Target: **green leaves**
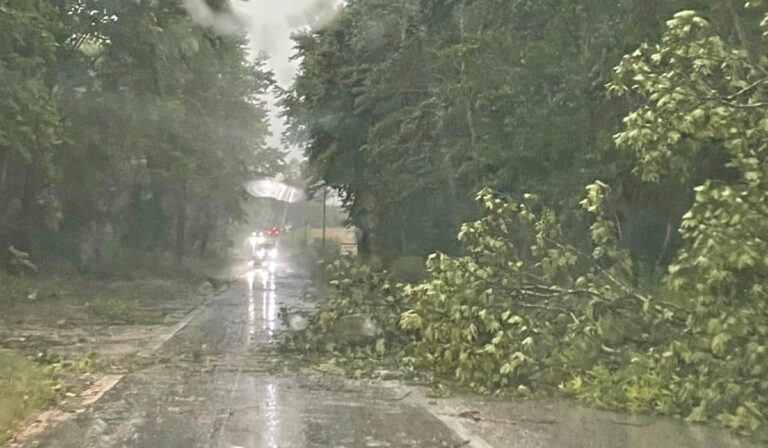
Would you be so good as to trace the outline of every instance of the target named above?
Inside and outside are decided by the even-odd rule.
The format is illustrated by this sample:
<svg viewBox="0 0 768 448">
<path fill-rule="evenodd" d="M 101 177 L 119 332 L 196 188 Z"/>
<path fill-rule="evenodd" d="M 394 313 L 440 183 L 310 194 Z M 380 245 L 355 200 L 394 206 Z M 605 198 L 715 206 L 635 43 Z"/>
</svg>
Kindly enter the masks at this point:
<svg viewBox="0 0 768 448">
<path fill-rule="evenodd" d="M 737 431 L 750 433 L 764 425 L 765 367 L 768 363 L 768 307 L 764 288 L 751 288 L 754 297 L 722 297 L 723 291 L 743 291 L 743 272 L 701 278 L 699 272 L 721 262 L 717 247 L 709 246 L 693 265 L 687 265 L 687 247 L 668 276 L 671 287 L 651 294 L 636 287 L 626 254 L 617 246 L 616 231 L 606 217 L 608 184 L 596 183 L 588 188 L 583 205 L 594 215 L 592 234 L 596 257 L 568 245 L 559 234 L 557 217 L 530 195 L 517 202 L 485 190 L 476 197 L 485 210 L 483 218 L 463 225 L 462 236 L 466 256 L 452 257 L 438 252 L 427 260 L 428 277 L 422 283 L 392 286 L 384 273 L 343 260 L 334 265 L 336 291 L 312 319 L 311 331 L 298 339 L 308 351 L 331 350 L 333 358 L 350 366 L 382 359 L 408 358 L 408 368 L 415 367 L 441 382 L 448 380 L 482 393 L 550 393 L 557 390 L 599 407 L 685 416 L 694 421 L 716 420 Z M 337 327 L 347 316 L 375 312 L 375 319 L 387 336 L 353 343 L 337 339 Z M 733 201 L 733 189 L 712 191 L 702 186 L 698 191 L 702 201 L 717 200 Z M 747 263 L 729 247 L 730 262 L 761 279 L 765 268 L 753 273 L 754 257 Z M 696 207 L 686 217 L 687 222 L 703 219 Z M 711 208 L 710 219 L 719 212 Z"/>
<path fill-rule="evenodd" d="M 348 193 L 353 219 L 370 224 L 379 250 L 402 251 L 425 228 L 409 225 L 437 205 L 448 210 L 440 223 L 464 222 L 457 236 L 463 250 L 447 245 L 428 259 L 426 281 L 392 289 L 404 349 L 417 367 L 482 392 L 525 390 L 544 392 L 559 389 L 594 405 L 718 420 L 737 431 L 749 432 L 766 423 L 768 312 L 768 184 L 768 127 L 767 123 L 768 67 L 761 44 L 748 40 L 759 35 L 765 2 L 748 2 L 753 11 L 744 14 L 737 1 L 725 21 L 712 11 L 678 11 L 658 37 L 654 25 L 672 3 L 651 11 L 646 2 L 596 2 L 572 8 L 557 0 L 514 3 L 490 0 L 443 5 L 438 19 L 425 21 L 413 1 L 393 6 L 374 0 L 354 3 L 344 9 L 336 27 L 300 38 L 305 70 L 293 90 L 292 116 L 308 142 L 307 151 L 319 177 Z M 442 194 L 467 196 L 479 188 L 472 213 L 454 213 L 464 202 L 441 202 Z M 370 20 L 380 16 L 393 26 L 371 40 Z M 616 48 L 639 48 L 622 58 L 612 73 Z M 652 232 L 632 234 L 646 218 L 654 223 Z M 347 306 L 354 291 L 342 291 L 336 306 Z M 573 199 L 589 181 L 580 211 Z M 608 79 L 609 100 L 597 94 Z M 647 259 L 635 253 L 658 244 Z M 606 151 L 615 144 L 622 153 Z M 657 275 L 640 275 L 653 268 Z"/>
<path fill-rule="evenodd" d="M 189 215 L 197 245 L 205 247 L 212 235 L 222 235 L 231 218 L 242 218 L 238 191 L 242 182 L 256 174 L 273 174 L 281 167 L 283 154 L 266 146 L 267 127 L 265 106 L 259 98 L 271 85 L 270 75 L 257 63 L 251 63 L 242 39 L 216 36 L 195 26 L 182 10 L 166 2 L 109 2 L 36 0 L 6 3 L 0 19 L 0 159 L 0 196 L 4 207 L 21 201 L 23 210 L 0 211 L 15 228 L 0 228 L 0 239 L 31 249 L 31 232 L 42 227 L 66 229 L 65 239 L 78 239 L 89 225 L 112 226 L 117 240 L 155 250 L 171 244 L 173 226 L 169 222 Z"/>
<path fill-rule="evenodd" d="M 612 265 L 620 265 L 623 259 L 617 256 L 600 260 L 610 266 L 603 267 L 564 242 L 559 234 L 557 218 L 552 211 L 542 207 L 534 195 L 525 195 L 522 201 L 516 202 L 485 189 L 477 195 L 477 200 L 485 209 L 485 216 L 477 221 L 465 224 L 460 235 L 467 255 L 462 257 L 432 256 L 428 263 L 429 278 L 423 283 L 403 290 L 404 301 L 410 309 L 402 315 L 401 324 L 414 337 L 411 345 L 417 365 L 482 392 L 494 392 L 512 389 L 539 390 L 550 388 L 561 382 L 576 369 L 587 372 L 592 364 L 575 366 L 584 362 L 586 353 L 606 354 L 616 362 L 623 360 L 622 350 L 606 349 L 607 345 L 623 344 L 625 336 L 593 331 L 611 320 L 617 320 L 628 326 L 627 317 L 647 325 L 665 320 L 663 310 L 646 299 L 638 300 L 633 296 L 640 296 L 626 280 L 626 269 L 614 269 Z M 607 185 L 595 184 L 585 202 L 599 220 L 603 220 L 603 195 Z M 616 243 L 612 228 L 603 224 L 602 230 L 594 232 L 596 246 L 614 255 L 622 252 L 607 247 Z"/>
<path fill-rule="evenodd" d="M 521 1 L 487 0 L 441 4 L 435 2 L 368 0 L 347 3 L 329 27 L 300 35 L 296 40 L 303 68 L 284 100 L 296 144 L 303 146 L 315 179 L 343 191 L 354 223 L 370 228 L 372 251 L 425 255 L 437 249 L 454 254 L 458 248 L 454 237 L 459 223 L 478 217 L 470 197 L 483 186 L 514 195 L 535 191 L 556 210 L 569 212 L 562 217 L 577 221 L 574 200 L 581 195 L 581 188 L 597 176 L 614 177 L 631 158 L 615 151 L 609 136 L 617 130 L 626 106 L 619 100 L 600 94 L 624 48 L 636 46 L 644 37 L 658 32 L 658 16 L 670 5 L 651 9 L 641 2 L 600 0 L 578 5 L 563 0 Z"/>
<path fill-rule="evenodd" d="M 0 195 L 4 200 L 3 206 L 8 206 L 8 201 L 20 203 L 20 207 L 3 210 L 5 222 L 11 224 L 11 228 L 0 228 L 0 239 L 30 250 L 30 232 L 36 223 L 32 221 L 32 216 L 41 217 L 40 222 L 56 224 L 59 204 L 51 194 L 51 188 L 44 192 L 42 186 L 51 184 L 58 174 L 52 158 L 60 148 L 63 134 L 61 114 L 59 108 L 59 96 L 55 85 L 57 48 L 56 34 L 61 29 L 63 18 L 57 15 L 57 9 L 48 1 L 32 1 L 4 5 L 5 10 L 0 16 L 0 127 Z"/>
<path fill-rule="evenodd" d="M 723 147 L 730 172 L 719 179 L 709 179 L 694 189 L 693 205 L 683 218 L 680 230 L 685 243 L 664 280 L 691 311 L 685 324 L 693 339 L 679 338 L 675 341 L 685 360 L 683 365 L 707 374 L 682 376 L 676 379 L 679 389 L 689 391 L 680 402 L 681 412 L 696 421 L 714 418 L 737 431 L 752 432 L 765 423 L 765 416 L 750 409 L 765 407 L 768 403 L 744 405 L 751 397 L 764 397 L 766 385 L 762 377 L 755 376 L 764 360 L 765 339 L 761 336 L 765 323 L 765 294 L 762 287 L 768 271 L 764 254 L 768 247 L 766 220 L 768 192 L 765 176 L 768 163 L 765 150 L 768 139 L 764 124 L 765 60 L 749 56 L 752 49 L 731 45 L 722 39 L 711 24 L 695 12 L 687 11 L 678 14 L 667 23 L 667 30 L 658 46 L 644 46 L 621 62 L 611 88 L 616 94 L 635 92 L 641 99 L 640 106 L 625 118 L 625 129 L 615 136 L 617 145 L 634 153 L 638 158 L 637 170 L 645 179 L 654 180 L 688 175 L 690 167 L 702 149 L 716 145 Z M 747 2 L 752 7 L 761 7 L 762 2 Z"/>
<path fill-rule="evenodd" d="M 643 105 L 633 111 L 624 119 L 625 129 L 614 136 L 618 147 L 632 151 L 638 158 L 637 172 L 646 180 L 657 181 L 662 177 L 674 177 L 687 176 L 693 159 L 705 143 L 712 141 L 726 141 L 731 152 L 744 145 L 742 130 L 754 128 L 754 123 L 747 123 L 759 117 L 750 118 L 750 111 L 759 100 L 752 99 L 760 96 L 764 80 L 763 67 L 754 66 L 744 49 L 727 45 L 708 22 L 694 11 L 682 11 L 667 23 L 667 28 L 660 44 L 655 46 L 643 45 L 634 53 L 624 58 L 616 70 L 609 91 L 626 96 L 630 91 L 646 100 Z"/>
</svg>

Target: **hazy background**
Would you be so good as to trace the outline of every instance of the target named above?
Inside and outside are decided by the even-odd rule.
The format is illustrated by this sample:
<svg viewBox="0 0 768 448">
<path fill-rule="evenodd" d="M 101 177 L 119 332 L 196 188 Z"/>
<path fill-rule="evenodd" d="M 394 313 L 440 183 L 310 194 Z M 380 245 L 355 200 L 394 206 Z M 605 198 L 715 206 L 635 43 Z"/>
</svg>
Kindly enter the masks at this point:
<svg viewBox="0 0 768 448">
<path fill-rule="evenodd" d="M 253 57 L 265 52 L 269 57 L 268 64 L 280 86 L 286 88 L 290 85 L 298 67 L 298 61 L 290 61 L 293 50 L 292 32 L 307 27 L 321 27 L 333 18 L 340 0 L 256 0 L 250 1 L 230 0 L 231 8 L 226 11 L 213 10 L 205 0 L 183 0 L 185 7 L 193 19 L 201 25 L 212 28 L 218 33 L 227 34 L 240 33 L 245 30 L 249 37 Z M 274 95 L 268 95 L 266 99 L 270 113 L 270 125 L 272 133 L 268 141 L 271 146 L 282 147 L 281 137 L 284 127 Z M 296 148 L 288 148 L 290 152 L 290 158 L 302 158 L 302 153 Z"/>
</svg>

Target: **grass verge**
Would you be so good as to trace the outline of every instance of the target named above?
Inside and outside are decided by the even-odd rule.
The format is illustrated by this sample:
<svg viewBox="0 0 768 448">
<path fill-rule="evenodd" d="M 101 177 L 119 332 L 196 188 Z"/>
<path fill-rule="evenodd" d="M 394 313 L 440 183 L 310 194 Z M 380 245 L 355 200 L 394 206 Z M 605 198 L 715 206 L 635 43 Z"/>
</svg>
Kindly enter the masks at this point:
<svg viewBox="0 0 768 448">
<path fill-rule="evenodd" d="M 137 359 L 136 352 L 163 326 L 172 325 L 193 309 L 203 304 L 214 290 L 210 283 L 216 284 L 215 273 L 221 266 L 209 260 L 189 260 L 184 266 L 147 264 L 155 269 L 137 269 L 121 266 L 111 275 L 82 274 L 72 263 L 48 261 L 40 263 L 38 272 L 19 276 L 0 271 L 0 387 L 0 447 L 32 416 L 48 406 L 65 407 L 95 379 L 104 374 L 140 368 L 147 360 Z"/>
<path fill-rule="evenodd" d="M 41 409 L 51 403 L 55 397 L 54 384 L 50 377 L 45 370 L 19 353 L 4 349 L 0 349 L 0 443 L 4 443 L 32 412 Z"/>
</svg>

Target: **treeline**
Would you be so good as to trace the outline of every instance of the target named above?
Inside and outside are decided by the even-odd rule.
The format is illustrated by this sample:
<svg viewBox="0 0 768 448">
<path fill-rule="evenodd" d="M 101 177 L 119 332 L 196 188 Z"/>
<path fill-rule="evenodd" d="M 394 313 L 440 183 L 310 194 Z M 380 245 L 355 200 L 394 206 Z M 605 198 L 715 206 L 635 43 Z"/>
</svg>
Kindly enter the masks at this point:
<svg viewBox="0 0 768 448">
<path fill-rule="evenodd" d="M 282 164 L 282 153 L 266 146 L 266 110 L 260 97 L 271 85 L 271 74 L 260 65 L 249 61 L 245 38 L 217 36 L 193 24 L 177 0 L 123 0 L 0 0 L 0 247 L 4 253 L 8 246 L 45 255 L 54 254 L 80 261 L 86 267 L 98 267 L 106 247 L 116 246 L 173 253 L 178 260 L 193 249 L 202 252 L 222 241 L 227 223 L 241 216 L 239 184 L 257 172 L 272 173 Z"/>
<path fill-rule="evenodd" d="M 641 99 L 633 95 L 620 98 L 608 96 L 606 87 L 621 59 L 645 42 L 658 42 L 667 20 L 680 9 L 698 9 L 728 44 L 749 46 L 755 52 L 760 45 L 759 12 L 746 10 L 739 0 L 607 1 L 411 0 L 407 1 L 349 0 L 332 26 L 297 36 L 296 40 L 303 71 L 284 100 L 292 126 L 290 135 L 305 148 L 315 178 L 338 189 L 346 198 L 353 222 L 368 231 L 367 248 L 383 255 L 410 254 L 425 255 L 436 250 L 455 251 L 458 225 L 479 215 L 471 198 L 484 186 L 512 195 L 536 192 L 576 229 L 585 229 L 578 203 L 587 184 L 598 178 L 612 186 L 612 208 L 624 242 L 635 258 L 653 266 L 669 264 L 681 242 L 677 229 L 692 200 L 691 188 L 706 179 L 728 176 L 721 144 L 712 140 L 691 164 L 689 178 L 669 177 L 646 183 L 634 170 L 637 161 L 630 152 L 617 150 L 613 137 L 621 128 L 622 121 Z"/>
</svg>

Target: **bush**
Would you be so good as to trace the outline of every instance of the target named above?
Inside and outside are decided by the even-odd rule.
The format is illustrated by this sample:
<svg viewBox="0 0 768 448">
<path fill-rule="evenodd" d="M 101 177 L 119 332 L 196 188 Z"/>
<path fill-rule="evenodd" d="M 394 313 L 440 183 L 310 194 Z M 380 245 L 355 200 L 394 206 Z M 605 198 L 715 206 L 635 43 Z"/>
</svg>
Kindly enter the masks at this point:
<svg viewBox="0 0 768 448">
<path fill-rule="evenodd" d="M 366 354 L 397 359 L 403 367 L 415 366 L 439 379 L 450 380 L 479 392 L 563 393 L 596 406 L 687 417 L 691 421 L 716 420 L 737 431 L 750 434 L 765 427 L 768 404 L 768 384 L 766 380 L 768 319 L 764 303 L 746 296 L 736 303 L 726 300 L 716 277 L 697 277 L 695 267 L 670 271 L 662 285 L 652 285 L 653 294 L 638 288 L 630 257 L 618 244 L 616 228 L 605 216 L 603 197 L 608 187 L 600 183 L 590 186 L 583 207 L 595 217 L 591 232 L 594 250 L 587 254 L 563 242 L 555 214 L 529 195 L 521 203 L 498 197 L 486 189 L 477 197 L 486 210 L 486 217 L 463 226 L 459 237 L 465 247 L 465 255 L 457 257 L 434 253 L 427 262 L 427 276 L 421 283 L 393 286 L 386 272 L 342 261 L 334 265 L 334 294 L 311 319 L 310 331 L 302 335 L 303 350 L 330 353 L 347 362 Z M 383 334 L 356 347 L 334 340 L 334 325 L 345 317 L 358 314 L 372 317 Z M 690 255 L 684 249 L 681 256 L 684 262 Z"/>
<path fill-rule="evenodd" d="M 113 300 L 101 299 L 94 302 L 90 306 L 92 314 L 112 324 L 122 323 L 123 324 L 131 324 L 136 323 L 136 316 L 139 312 L 137 302 L 123 299 L 119 300 Z"/>
<path fill-rule="evenodd" d="M 419 366 L 430 369 L 440 376 L 453 377 L 464 385 L 481 392 L 512 390 L 552 392 L 575 376 L 582 376 L 600 364 L 616 368 L 628 364 L 632 353 L 654 347 L 650 335 L 680 326 L 680 317 L 669 313 L 640 291 L 631 286 L 631 265 L 628 255 L 619 248 L 610 221 L 598 219 L 591 230 L 596 249 L 593 254 L 584 254 L 563 242 L 554 213 L 542 206 L 533 195 L 518 203 L 497 197 L 485 190 L 477 197 L 486 210 L 485 218 L 462 227 L 460 240 L 464 243 L 467 255 L 458 258 L 437 254 L 428 259 L 428 278 L 420 284 L 403 288 L 409 309 L 403 316 L 402 325 L 414 334 L 413 352 Z M 598 186 L 591 190 L 585 206 L 598 214 L 602 192 Z"/>
<path fill-rule="evenodd" d="M 110 242 L 105 245 L 103 256 L 103 268 L 106 273 L 113 276 L 119 276 L 127 278 L 144 277 L 152 276 L 164 270 L 161 255 L 155 252 L 151 252 L 126 246 L 117 242 Z"/>
<path fill-rule="evenodd" d="M 0 443 L 5 440 L 13 429 L 22 422 L 34 411 L 40 409 L 53 400 L 55 395 L 52 381 L 41 368 L 19 354 L 0 348 L 0 402 Z"/>
<path fill-rule="evenodd" d="M 401 361 L 409 339 L 398 325 L 401 314 L 404 310 L 402 300 L 391 283 L 388 273 L 351 258 L 343 258 L 335 261 L 327 267 L 330 288 L 327 296 L 316 311 L 310 315 L 307 327 L 303 330 L 285 335 L 282 346 L 284 350 L 305 355 L 318 355 L 323 359 L 331 358 L 335 363 L 340 363 L 358 376 L 362 370 L 373 372 L 382 367 L 394 369 L 401 367 Z"/>
<path fill-rule="evenodd" d="M 292 256 L 293 260 L 301 269 L 309 274 L 311 280 L 317 284 L 327 284 L 330 279 L 329 274 L 329 267 L 336 261 L 341 259 L 340 250 L 340 243 L 332 241 L 327 241 L 324 248 L 319 241 L 309 246 L 305 246 L 294 250 Z"/>
<path fill-rule="evenodd" d="M 426 265 L 425 260 L 419 257 L 411 256 L 394 259 L 390 264 L 390 270 L 392 278 L 395 281 L 410 283 L 418 283 L 422 281 L 426 278 Z"/>
<path fill-rule="evenodd" d="M 2 270 L 0 270 L 0 285 L 2 285 L 2 290 L 0 293 L 0 303 L 14 304 L 18 300 L 26 297 L 30 292 L 25 288 L 28 282 L 23 279 Z"/>
</svg>

